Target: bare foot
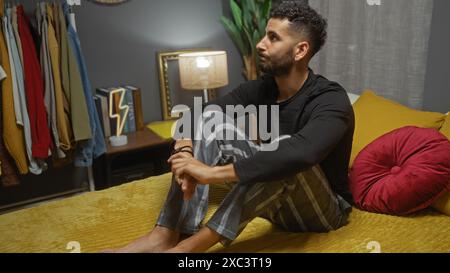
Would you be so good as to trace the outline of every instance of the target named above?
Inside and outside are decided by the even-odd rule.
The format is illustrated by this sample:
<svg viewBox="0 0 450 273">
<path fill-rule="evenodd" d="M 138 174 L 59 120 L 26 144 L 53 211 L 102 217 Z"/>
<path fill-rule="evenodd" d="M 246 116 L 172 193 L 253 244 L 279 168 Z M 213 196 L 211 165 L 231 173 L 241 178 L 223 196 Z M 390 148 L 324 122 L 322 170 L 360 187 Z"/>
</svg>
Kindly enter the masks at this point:
<svg viewBox="0 0 450 273">
<path fill-rule="evenodd" d="M 171 248 L 163 252 L 164 253 L 177 253 L 175 254 L 189 253 L 189 251 L 188 251 L 176 246 L 176 247 Z"/>
<path fill-rule="evenodd" d="M 208 227 L 203 227 L 199 232 L 192 236 L 180 242 L 175 246 L 171 248 L 164 251 L 164 253 L 203 253 L 207 251 L 211 247 L 220 241 L 221 236 L 217 233 Z"/>
<path fill-rule="evenodd" d="M 108 249 L 101 252 L 103 253 L 149 253 L 162 252 L 172 248 L 177 245 L 180 236 L 179 233 L 168 229 L 164 227 L 156 226 L 149 234 L 142 237 L 138 239 L 126 246 L 122 248 L 116 249 Z"/>
</svg>

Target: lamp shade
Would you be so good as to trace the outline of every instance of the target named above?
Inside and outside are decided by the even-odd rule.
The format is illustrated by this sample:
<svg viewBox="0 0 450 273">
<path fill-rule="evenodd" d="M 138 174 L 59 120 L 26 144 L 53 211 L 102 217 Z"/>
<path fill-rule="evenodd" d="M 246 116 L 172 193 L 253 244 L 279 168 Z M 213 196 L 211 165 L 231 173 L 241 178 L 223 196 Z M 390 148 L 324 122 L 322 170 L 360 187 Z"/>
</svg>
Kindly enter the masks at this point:
<svg viewBox="0 0 450 273">
<path fill-rule="evenodd" d="M 179 55 L 179 67 L 181 84 L 182 88 L 189 90 L 197 90 L 212 89 L 222 87 L 228 85 L 228 76 L 227 55 L 225 51 L 208 51 L 204 52 L 187 53 Z"/>
</svg>

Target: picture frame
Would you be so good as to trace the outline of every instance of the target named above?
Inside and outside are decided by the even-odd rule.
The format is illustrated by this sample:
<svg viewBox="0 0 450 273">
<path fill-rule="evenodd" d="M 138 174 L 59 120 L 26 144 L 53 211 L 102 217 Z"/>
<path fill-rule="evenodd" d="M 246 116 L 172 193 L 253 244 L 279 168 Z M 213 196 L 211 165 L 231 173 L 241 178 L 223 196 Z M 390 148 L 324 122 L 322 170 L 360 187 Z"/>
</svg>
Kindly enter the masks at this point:
<svg viewBox="0 0 450 273">
<path fill-rule="evenodd" d="M 177 119 L 177 117 L 173 117 L 172 112 L 173 107 L 178 104 L 184 104 L 188 105 L 190 101 L 185 98 L 197 96 L 202 97 L 202 90 L 196 91 L 183 91 L 179 83 L 179 76 L 178 61 L 180 55 L 186 53 L 210 51 L 210 49 L 185 49 L 185 50 L 157 52 L 157 62 L 159 78 L 162 115 L 164 121 Z M 217 91 L 211 88 L 208 93 L 209 102 L 217 97 Z"/>
</svg>

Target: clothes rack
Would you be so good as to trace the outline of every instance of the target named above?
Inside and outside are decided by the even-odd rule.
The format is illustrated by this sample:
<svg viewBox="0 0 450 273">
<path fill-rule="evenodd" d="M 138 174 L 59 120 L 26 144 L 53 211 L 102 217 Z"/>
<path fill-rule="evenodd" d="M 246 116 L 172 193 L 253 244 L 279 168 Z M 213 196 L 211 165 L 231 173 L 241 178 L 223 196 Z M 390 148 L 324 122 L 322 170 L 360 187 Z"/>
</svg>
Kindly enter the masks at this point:
<svg viewBox="0 0 450 273">
<path fill-rule="evenodd" d="M 58 194 L 54 194 L 43 196 L 30 200 L 20 202 L 6 206 L 0 207 L 0 211 L 15 209 L 15 208 L 52 200 L 87 191 L 95 191 L 95 187 L 93 170 L 92 166 L 88 166 L 90 167 L 86 167 L 87 173 L 87 184 L 84 177 L 83 181 L 81 185 L 84 188 L 78 188 L 67 192 L 63 192 Z M 69 7 L 70 16 L 69 17 L 70 23 L 75 31 L 77 31 L 76 25 L 76 21 L 74 9 L 75 6 L 81 6 L 81 0 L 65 0 Z M 20 1 L 5 1 L 5 6 L 8 7 L 20 4 Z"/>
</svg>

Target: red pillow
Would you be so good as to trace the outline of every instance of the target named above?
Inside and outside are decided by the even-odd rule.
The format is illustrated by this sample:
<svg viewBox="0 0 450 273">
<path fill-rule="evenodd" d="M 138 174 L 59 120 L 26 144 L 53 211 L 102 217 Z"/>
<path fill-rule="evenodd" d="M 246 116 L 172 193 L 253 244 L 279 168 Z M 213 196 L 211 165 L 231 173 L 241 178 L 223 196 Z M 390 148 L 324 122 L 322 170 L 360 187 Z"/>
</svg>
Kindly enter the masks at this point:
<svg viewBox="0 0 450 273">
<path fill-rule="evenodd" d="M 426 129 L 414 127 L 405 127 L 384 135 L 370 144 L 358 154 L 350 173 L 350 188 L 354 197 L 356 206 L 367 211 L 386 214 L 403 215 L 409 214 L 425 208 L 432 204 L 439 197 L 450 189 L 450 143 L 447 138 L 434 129 Z"/>
</svg>

